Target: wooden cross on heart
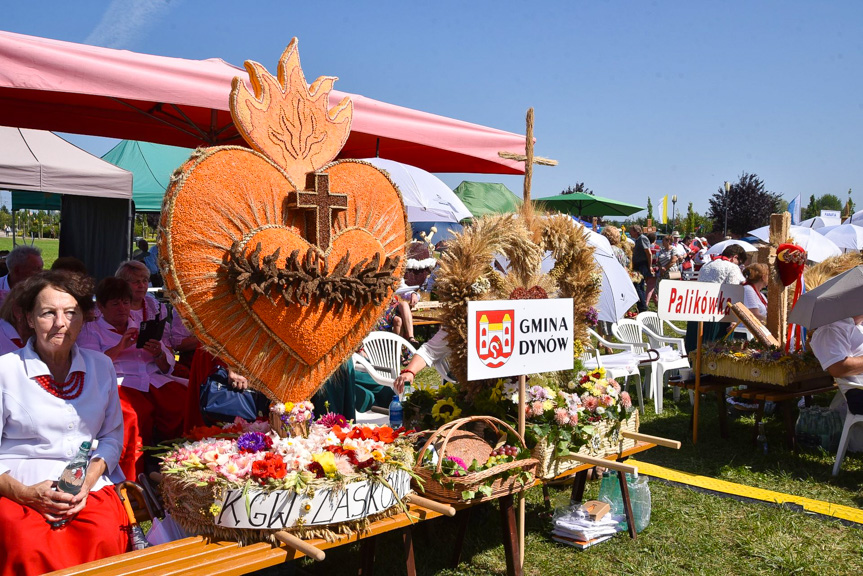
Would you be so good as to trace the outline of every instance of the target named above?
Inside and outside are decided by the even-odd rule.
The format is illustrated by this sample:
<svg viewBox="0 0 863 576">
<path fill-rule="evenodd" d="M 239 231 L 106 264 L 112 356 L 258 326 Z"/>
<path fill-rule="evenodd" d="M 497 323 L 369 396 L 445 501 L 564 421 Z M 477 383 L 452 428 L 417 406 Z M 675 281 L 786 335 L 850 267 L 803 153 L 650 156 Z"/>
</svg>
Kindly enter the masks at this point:
<svg viewBox="0 0 863 576">
<path fill-rule="evenodd" d="M 308 175 L 307 182 L 307 190 L 290 192 L 287 207 L 305 211 L 305 238 L 325 251 L 330 248 L 331 238 L 331 229 L 334 213 L 347 209 L 348 203 L 346 194 L 331 193 L 329 189 L 329 177 L 326 173 L 316 172 Z"/>
</svg>

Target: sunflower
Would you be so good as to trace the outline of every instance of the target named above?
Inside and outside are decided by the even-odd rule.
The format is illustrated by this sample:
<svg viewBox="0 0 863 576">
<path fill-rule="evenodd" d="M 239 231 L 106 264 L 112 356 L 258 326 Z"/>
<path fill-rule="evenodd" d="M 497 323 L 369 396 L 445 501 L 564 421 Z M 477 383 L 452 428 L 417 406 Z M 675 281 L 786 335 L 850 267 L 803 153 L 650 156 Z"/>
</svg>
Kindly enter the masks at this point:
<svg viewBox="0 0 863 576">
<path fill-rule="evenodd" d="M 443 423 L 447 423 L 458 417 L 461 413 L 461 409 L 457 407 L 454 401 L 449 398 L 445 398 L 438 401 L 432 408 L 432 415 L 435 420 L 439 420 Z"/>
<path fill-rule="evenodd" d="M 489 397 L 491 401 L 496 402 L 500 401 L 502 397 L 504 384 L 503 379 L 498 379 L 494 386 L 491 388 Z"/>
<path fill-rule="evenodd" d="M 437 394 L 442 397 L 450 398 L 454 398 L 458 395 L 458 391 L 454 384 L 450 382 L 447 382 L 438 387 Z"/>
</svg>

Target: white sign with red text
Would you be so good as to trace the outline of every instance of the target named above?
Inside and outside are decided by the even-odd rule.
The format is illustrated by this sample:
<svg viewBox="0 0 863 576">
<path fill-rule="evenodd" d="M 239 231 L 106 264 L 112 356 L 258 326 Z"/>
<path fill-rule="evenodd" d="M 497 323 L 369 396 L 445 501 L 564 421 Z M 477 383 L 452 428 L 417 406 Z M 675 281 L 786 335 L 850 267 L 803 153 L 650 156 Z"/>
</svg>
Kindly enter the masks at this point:
<svg viewBox="0 0 863 576">
<path fill-rule="evenodd" d="M 664 320 L 706 321 L 707 322 L 732 321 L 736 319 L 731 317 L 726 318 L 726 306 L 730 303 L 742 302 L 744 295 L 744 287 L 740 285 L 687 281 L 661 280 L 659 287 L 659 296 L 658 315 Z"/>
<path fill-rule="evenodd" d="M 469 301 L 467 324 L 468 380 L 506 377 L 561 370 L 573 369 L 573 299 L 545 299 L 541 300 L 513 300 Z"/>
</svg>

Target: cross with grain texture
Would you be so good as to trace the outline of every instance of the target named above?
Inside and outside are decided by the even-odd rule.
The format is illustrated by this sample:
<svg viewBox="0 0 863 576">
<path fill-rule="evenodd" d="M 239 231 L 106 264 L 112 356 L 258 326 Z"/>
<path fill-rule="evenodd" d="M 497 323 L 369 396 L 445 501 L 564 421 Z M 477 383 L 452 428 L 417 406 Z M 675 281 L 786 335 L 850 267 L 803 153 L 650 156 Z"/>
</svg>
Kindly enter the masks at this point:
<svg viewBox="0 0 863 576">
<path fill-rule="evenodd" d="M 291 192 L 288 199 L 288 207 L 305 210 L 305 238 L 318 246 L 321 250 L 325 251 L 331 246 L 331 229 L 334 212 L 347 209 L 347 195 L 329 192 L 329 179 L 327 173 L 315 172 L 307 175 L 306 190 Z"/>
</svg>

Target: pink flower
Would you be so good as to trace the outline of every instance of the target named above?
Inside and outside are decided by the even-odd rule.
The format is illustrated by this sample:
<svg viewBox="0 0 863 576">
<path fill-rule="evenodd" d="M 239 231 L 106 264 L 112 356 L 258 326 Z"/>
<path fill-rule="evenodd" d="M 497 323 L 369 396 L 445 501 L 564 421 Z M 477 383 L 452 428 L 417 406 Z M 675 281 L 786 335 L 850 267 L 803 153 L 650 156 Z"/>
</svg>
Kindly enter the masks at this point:
<svg viewBox="0 0 863 576">
<path fill-rule="evenodd" d="M 601 384 L 597 384 L 595 388 L 596 394 L 598 395 L 602 395 L 606 393 L 607 389 L 605 385 Z"/>
<path fill-rule="evenodd" d="M 598 399 L 592 396 L 587 396 L 589 397 L 583 399 L 583 404 L 586 410 L 590 412 L 594 412 L 599 404 Z"/>
<path fill-rule="evenodd" d="M 605 394 L 601 396 L 601 400 L 602 404 L 606 407 L 611 407 L 614 403 L 614 399 L 609 395 Z"/>
<path fill-rule="evenodd" d="M 543 401 L 536 401 L 531 404 L 531 412 L 533 416 L 540 416 L 544 413 L 543 405 Z"/>
<path fill-rule="evenodd" d="M 344 476 L 350 475 L 355 472 L 354 466 L 352 465 L 348 456 L 341 454 L 336 454 L 334 458 L 335 462 L 335 466 L 338 473 Z"/>
<path fill-rule="evenodd" d="M 615 380 L 609 380 L 608 383 L 610 386 L 618 392 L 620 392 L 621 387 L 620 386 Z"/>
<path fill-rule="evenodd" d="M 573 412 L 569 414 L 569 425 L 573 427 L 577 426 L 579 419 L 578 413 L 577 412 Z"/>
<path fill-rule="evenodd" d="M 620 403 L 623 408 L 628 409 L 632 407 L 632 401 L 629 393 L 625 391 L 620 393 Z"/>
<path fill-rule="evenodd" d="M 568 424 L 570 419 L 567 410 L 564 408 L 556 408 L 554 412 L 555 414 L 555 419 L 556 423 L 562 426 Z"/>
</svg>

